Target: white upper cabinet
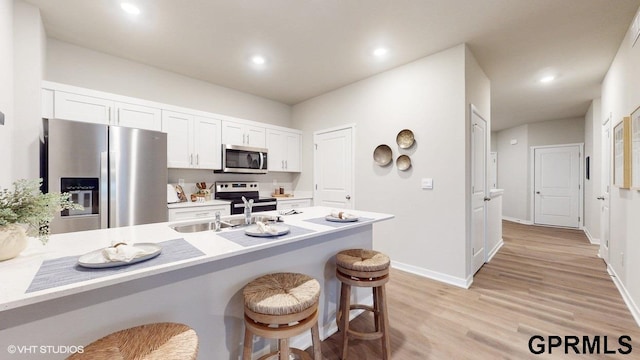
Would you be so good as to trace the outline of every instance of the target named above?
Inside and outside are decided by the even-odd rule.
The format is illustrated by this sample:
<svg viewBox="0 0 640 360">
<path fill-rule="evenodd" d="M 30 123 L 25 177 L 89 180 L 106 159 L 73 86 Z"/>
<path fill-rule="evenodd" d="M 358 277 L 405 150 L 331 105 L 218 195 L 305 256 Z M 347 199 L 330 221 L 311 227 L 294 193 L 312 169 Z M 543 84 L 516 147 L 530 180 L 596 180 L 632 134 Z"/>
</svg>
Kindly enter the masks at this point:
<svg viewBox="0 0 640 360">
<path fill-rule="evenodd" d="M 115 125 L 128 127 L 161 131 L 162 120 L 161 113 L 161 109 L 138 105 L 133 104 L 116 102 L 115 105 L 115 116 L 114 121 Z"/>
<path fill-rule="evenodd" d="M 150 102 L 142 100 L 84 89 L 61 84 L 46 83 L 46 87 L 42 91 L 42 115 L 46 118 L 55 118 L 108 125 L 112 125 L 160 131 L 162 120 L 160 107 L 147 106 Z"/>
<path fill-rule="evenodd" d="M 217 119 L 163 110 L 162 113 L 162 128 L 167 134 L 168 168 L 191 168 L 217 170 L 221 168 L 221 143 L 220 139 L 221 129 L 221 121 Z"/>
<path fill-rule="evenodd" d="M 194 116 L 185 114 L 168 111 L 162 111 L 162 130 L 167 133 L 167 166 L 170 168 L 191 168 L 193 163 L 193 153 L 194 149 L 193 138 L 193 128 Z"/>
<path fill-rule="evenodd" d="M 55 118 L 102 124 L 109 124 L 111 119 L 111 112 L 115 102 L 110 100 L 59 91 L 55 91 L 54 96 L 54 109 L 53 113 Z"/>
<path fill-rule="evenodd" d="M 264 148 L 266 147 L 266 140 L 265 136 L 266 132 L 265 128 L 257 126 L 231 121 L 222 121 L 222 143 L 226 145 L 239 145 Z"/>
<path fill-rule="evenodd" d="M 267 129 L 267 145 L 269 157 L 268 162 L 268 171 L 293 172 L 301 172 L 301 134 L 274 129 Z"/>
<path fill-rule="evenodd" d="M 216 170 L 221 169 L 222 162 L 221 149 L 221 120 L 198 116 L 196 115 L 194 125 L 195 132 L 194 136 L 196 152 L 196 167 Z"/>
</svg>

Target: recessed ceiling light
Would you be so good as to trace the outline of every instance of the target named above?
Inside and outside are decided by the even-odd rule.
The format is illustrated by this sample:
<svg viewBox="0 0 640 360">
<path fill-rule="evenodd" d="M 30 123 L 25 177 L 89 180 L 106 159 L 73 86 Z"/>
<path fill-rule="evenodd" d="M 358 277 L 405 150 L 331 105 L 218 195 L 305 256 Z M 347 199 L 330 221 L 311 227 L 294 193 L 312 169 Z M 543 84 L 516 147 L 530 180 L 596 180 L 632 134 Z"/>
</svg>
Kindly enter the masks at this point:
<svg viewBox="0 0 640 360">
<path fill-rule="evenodd" d="M 381 57 L 387 54 L 388 53 L 388 49 L 384 48 L 378 48 L 373 51 L 373 55 L 378 56 L 376 57 Z"/>
<path fill-rule="evenodd" d="M 122 3 L 121 4 L 121 8 L 126 12 L 129 14 L 133 15 L 137 15 L 140 14 L 140 9 L 135 5 L 131 3 L 124 2 Z"/>
<path fill-rule="evenodd" d="M 540 79 L 540 82 L 543 83 L 547 83 L 551 82 L 555 80 L 555 76 L 551 75 L 547 76 L 545 76 Z"/>
<path fill-rule="evenodd" d="M 252 57 L 251 60 L 254 64 L 261 65 L 265 64 L 266 60 L 263 56 L 259 55 L 256 55 Z"/>
</svg>

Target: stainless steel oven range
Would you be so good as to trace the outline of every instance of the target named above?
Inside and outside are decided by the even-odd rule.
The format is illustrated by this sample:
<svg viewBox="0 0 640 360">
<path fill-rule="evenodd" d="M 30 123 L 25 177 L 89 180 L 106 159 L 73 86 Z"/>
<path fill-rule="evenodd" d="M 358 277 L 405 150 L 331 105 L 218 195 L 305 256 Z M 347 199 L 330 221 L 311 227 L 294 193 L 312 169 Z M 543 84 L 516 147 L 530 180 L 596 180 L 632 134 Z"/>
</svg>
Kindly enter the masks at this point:
<svg viewBox="0 0 640 360">
<path fill-rule="evenodd" d="M 215 198 L 221 200 L 226 200 L 231 201 L 231 205 L 230 214 L 242 214 L 244 211 L 244 203 L 242 199 L 243 195 L 248 200 L 253 198 L 253 203 L 252 212 L 259 212 L 275 210 L 277 209 L 277 199 L 270 197 L 263 198 L 259 196 L 259 186 L 258 182 L 215 182 Z"/>
</svg>

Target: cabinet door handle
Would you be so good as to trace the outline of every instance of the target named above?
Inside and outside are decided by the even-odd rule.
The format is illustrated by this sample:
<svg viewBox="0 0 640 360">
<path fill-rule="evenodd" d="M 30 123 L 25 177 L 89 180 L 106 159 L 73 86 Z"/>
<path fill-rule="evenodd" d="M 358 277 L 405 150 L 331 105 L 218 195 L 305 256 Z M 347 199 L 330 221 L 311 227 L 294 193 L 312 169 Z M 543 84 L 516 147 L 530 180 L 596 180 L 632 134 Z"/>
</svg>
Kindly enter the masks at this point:
<svg viewBox="0 0 640 360">
<path fill-rule="evenodd" d="M 286 160 L 284 161 L 285 165 L 285 169 L 288 169 L 288 161 Z"/>
<path fill-rule="evenodd" d="M 118 108 L 116 114 L 117 120 L 117 124 L 120 125 L 120 108 Z"/>
<path fill-rule="evenodd" d="M 247 144 L 250 144 L 250 140 L 249 136 L 251 135 L 247 134 L 246 138 L 247 136 Z"/>
<path fill-rule="evenodd" d="M 285 166 L 284 165 L 284 160 L 281 161 L 282 165 L 281 163 L 281 167 L 284 171 Z"/>
<path fill-rule="evenodd" d="M 193 154 L 190 154 L 190 162 L 189 160 L 190 165 L 193 165 Z"/>
<path fill-rule="evenodd" d="M 243 134 L 243 144 L 246 144 L 246 134 Z"/>
<path fill-rule="evenodd" d="M 107 123 L 111 124 L 111 107 L 108 107 L 107 110 Z"/>
<path fill-rule="evenodd" d="M 196 154 L 196 165 L 199 165 L 199 154 Z"/>
</svg>

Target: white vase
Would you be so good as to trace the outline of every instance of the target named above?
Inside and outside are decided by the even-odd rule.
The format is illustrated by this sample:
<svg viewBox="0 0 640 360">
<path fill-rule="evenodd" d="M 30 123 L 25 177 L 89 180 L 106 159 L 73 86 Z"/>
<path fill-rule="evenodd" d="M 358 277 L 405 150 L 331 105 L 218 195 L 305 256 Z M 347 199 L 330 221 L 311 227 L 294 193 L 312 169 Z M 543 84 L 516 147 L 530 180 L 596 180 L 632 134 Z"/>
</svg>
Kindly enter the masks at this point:
<svg viewBox="0 0 640 360">
<path fill-rule="evenodd" d="M 11 259 L 15 257 L 27 247 L 28 239 L 26 232 L 26 228 L 20 224 L 9 224 L 11 225 L 0 226 L 0 261 Z"/>
</svg>

